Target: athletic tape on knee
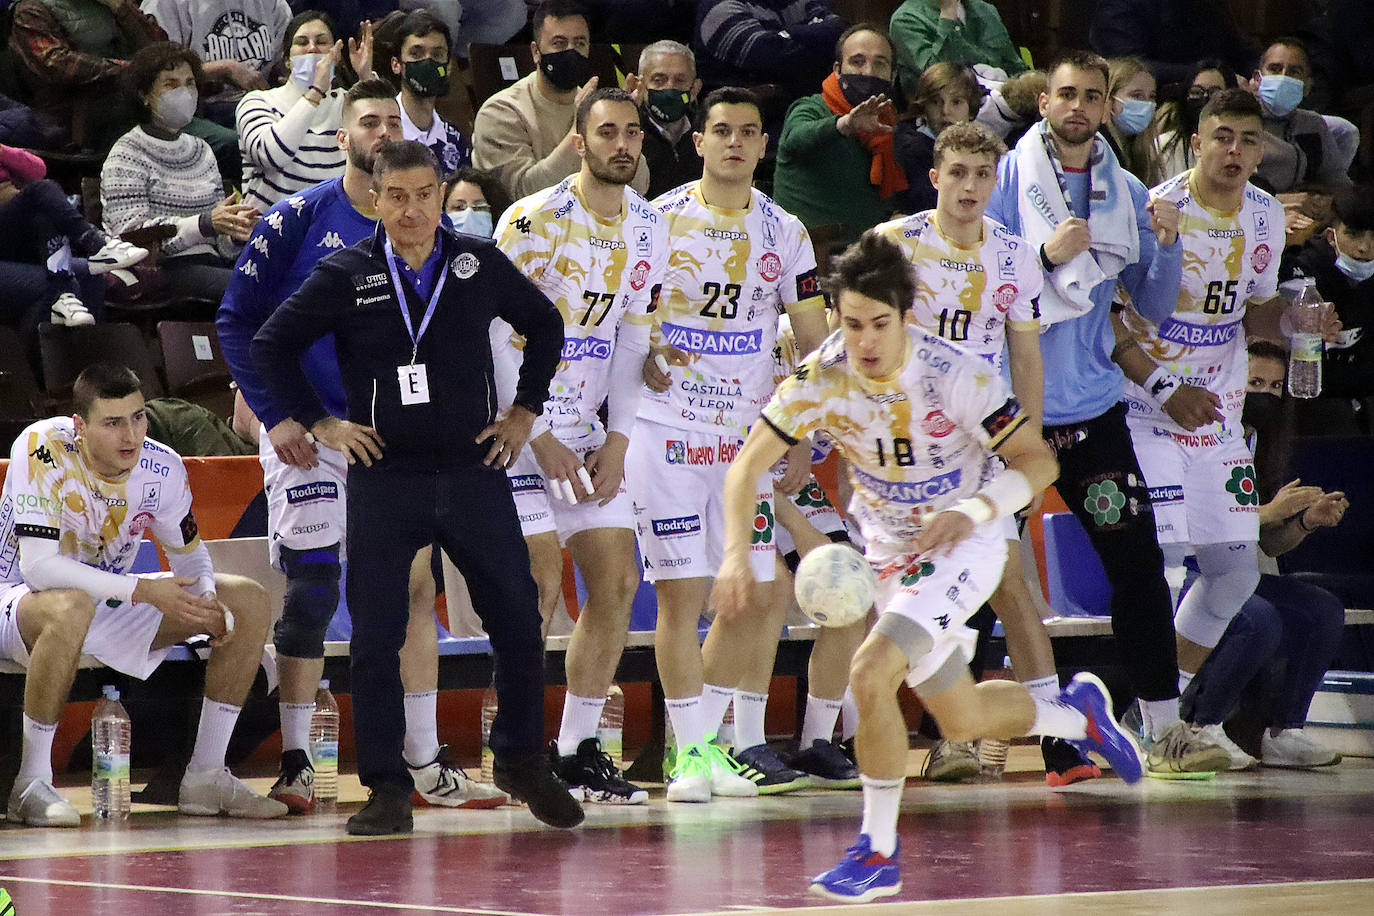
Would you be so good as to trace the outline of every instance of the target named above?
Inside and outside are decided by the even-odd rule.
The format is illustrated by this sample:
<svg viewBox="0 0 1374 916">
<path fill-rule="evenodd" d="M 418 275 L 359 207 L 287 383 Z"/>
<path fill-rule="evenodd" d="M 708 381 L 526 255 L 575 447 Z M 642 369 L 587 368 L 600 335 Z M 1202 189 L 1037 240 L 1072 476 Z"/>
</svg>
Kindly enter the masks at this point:
<svg viewBox="0 0 1374 916">
<path fill-rule="evenodd" d="M 341 572 L 338 545 L 300 551 L 281 547 L 281 564 L 288 578 L 282 616 L 274 628 L 274 643 L 279 653 L 296 658 L 318 658 L 323 656 L 325 634 L 338 605 L 340 592 L 339 581 Z"/>
</svg>

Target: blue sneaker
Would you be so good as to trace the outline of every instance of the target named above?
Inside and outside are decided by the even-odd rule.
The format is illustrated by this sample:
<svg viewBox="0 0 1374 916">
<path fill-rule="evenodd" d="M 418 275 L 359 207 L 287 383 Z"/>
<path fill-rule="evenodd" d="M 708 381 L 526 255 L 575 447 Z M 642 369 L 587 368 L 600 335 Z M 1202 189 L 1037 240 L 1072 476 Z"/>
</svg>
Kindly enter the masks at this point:
<svg viewBox="0 0 1374 916">
<path fill-rule="evenodd" d="M 1143 774 L 1138 748 L 1128 733 L 1116 722 L 1109 693 L 1101 680 L 1088 672 L 1077 673 L 1060 695 L 1060 701 L 1080 711 L 1085 717 L 1086 739 L 1069 742 L 1085 752 L 1095 752 L 1104 758 L 1119 777 L 1129 784 L 1139 781 Z"/>
<path fill-rule="evenodd" d="M 900 840 L 891 857 L 884 857 L 872 851 L 870 837 L 861 833 L 856 844 L 846 849 L 846 857 L 833 868 L 813 878 L 809 888 L 812 894 L 835 900 L 852 903 L 861 903 L 899 893 L 902 887 L 899 870 L 896 860 L 900 852 Z"/>
</svg>

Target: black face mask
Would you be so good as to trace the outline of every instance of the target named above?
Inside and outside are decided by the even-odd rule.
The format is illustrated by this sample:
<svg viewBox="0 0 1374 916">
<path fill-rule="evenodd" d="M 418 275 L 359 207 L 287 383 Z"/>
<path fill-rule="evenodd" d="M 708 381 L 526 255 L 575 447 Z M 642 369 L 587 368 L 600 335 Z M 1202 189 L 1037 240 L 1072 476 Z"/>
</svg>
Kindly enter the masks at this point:
<svg viewBox="0 0 1374 916">
<path fill-rule="evenodd" d="M 559 90 L 565 92 L 574 90 L 585 84 L 592 74 L 589 60 L 575 49 L 570 48 L 562 51 L 541 54 L 539 67 L 549 81 Z"/>
<path fill-rule="evenodd" d="M 840 88 L 845 99 L 852 107 L 857 106 L 871 97 L 890 92 L 891 88 L 891 81 L 874 76 L 858 74 L 841 74 L 838 78 Z"/>
<path fill-rule="evenodd" d="M 667 89 L 649 89 L 647 96 L 646 106 L 651 116 L 661 124 L 672 124 L 678 121 L 686 114 L 690 101 L 690 94 L 686 91 Z"/>
<path fill-rule="evenodd" d="M 441 97 L 449 93 L 448 65 L 429 58 L 418 60 L 405 62 L 403 66 L 403 75 L 406 83 L 418 97 Z"/>
<path fill-rule="evenodd" d="M 1263 430 L 1278 418 L 1281 410 L 1282 400 L 1279 395 L 1261 392 L 1251 392 L 1246 394 L 1242 414 L 1242 422 L 1244 426 L 1258 430 Z"/>
</svg>

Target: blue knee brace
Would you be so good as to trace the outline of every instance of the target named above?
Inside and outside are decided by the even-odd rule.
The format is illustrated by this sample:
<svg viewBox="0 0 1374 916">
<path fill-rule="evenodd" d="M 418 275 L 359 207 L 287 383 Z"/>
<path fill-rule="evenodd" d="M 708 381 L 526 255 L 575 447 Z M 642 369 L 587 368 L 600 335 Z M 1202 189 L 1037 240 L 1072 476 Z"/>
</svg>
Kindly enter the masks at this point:
<svg viewBox="0 0 1374 916">
<path fill-rule="evenodd" d="M 279 653 L 296 658 L 319 658 L 323 656 L 325 634 L 339 602 L 341 568 L 339 560 L 339 544 L 299 551 L 282 546 L 280 550 L 280 562 L 287 579 L 283 613 L 274 630 L 274 645 Z"/>
</svg>

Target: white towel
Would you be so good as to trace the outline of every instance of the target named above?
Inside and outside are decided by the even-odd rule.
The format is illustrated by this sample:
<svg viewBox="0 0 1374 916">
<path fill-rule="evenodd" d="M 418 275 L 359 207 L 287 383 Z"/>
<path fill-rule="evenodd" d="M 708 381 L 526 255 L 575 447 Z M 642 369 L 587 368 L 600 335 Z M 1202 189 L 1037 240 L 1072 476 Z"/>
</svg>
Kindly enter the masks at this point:
<svg viewBox="0 0 1374 916">
<path fill-rule="evenodd" d="M 1042 324 L 1046 325 L 1084 315 L 1092 308 L 1091 291 L 1101 283 L 1114 278 L 1139 258 L 1139 242 L 1135 213 L 1126 174 L 1106 141 L 1097 135 L 1089 159 L 1089 221 L 1092 237 L 1091 247 L 1049 274 L 1040 298 Z M 1030 128 L 1017 144 L 1017 165 L 1020 175 L 1018 205 L 1022 235 L 1037 249 L 1050 239 L 1058 225 L 1071 216 L 1067 186 L 1045 119 Z"/>
</svg>

